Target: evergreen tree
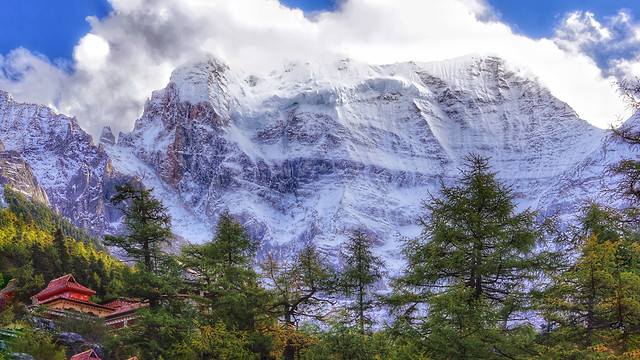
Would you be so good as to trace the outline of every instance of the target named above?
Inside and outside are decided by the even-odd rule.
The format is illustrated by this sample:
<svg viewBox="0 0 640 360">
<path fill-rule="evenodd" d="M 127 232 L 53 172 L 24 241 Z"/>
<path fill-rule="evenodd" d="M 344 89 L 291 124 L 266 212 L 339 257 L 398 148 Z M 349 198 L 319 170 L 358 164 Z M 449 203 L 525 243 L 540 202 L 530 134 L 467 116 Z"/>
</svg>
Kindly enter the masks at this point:
<svg viewBox="0 0 640 360">
<path fill-rule="evenodd" d="M 283 323 L 283 333 L 288 336 L 284 339 L 283 356 L 285 360 L 293 360 L 296 354 L 308 340 L 303 337 L 297 332 L 299 323 L 301 317 L 311 320 L 324 321 L 326 311 L 323 307 L 332 303 L 329 297 L 333 291 L 333 279 L 334 275 L 330 265 L 324 260 L 312 244 L 307 244 L 295 257 L 293 262 L 284 261 L 279 264 L 270 253 L 267 262 L 262 265 L 264 279 L 273 295 L 273 301 L 271 308 Z"/>
<path fill-rule="evenodd" d="M 53 242 L 54 247 L 58 253 L 59 262 L 57 274 L 65 274 L 71 272 L 71 267 L 69 250 L 67 245 L 66 238 L 63 233 L 61 228 L 57 227 L 54 235 Z"/>
<path fill-rule="evenodd" d="M 340 276 L 340 288 L 344 295 L 356 297 L 352 305 L 348 306 L 347 310 L 351 313 L 360 334 L 364 335 L 367 328 L 372 324 L 372 320 L 366 313 L 375 306 L 371 291 L 374 283 L 382 278 L 383 274 L 381 269 L 384 265 L 383 261 L 374 255 L 370 249 L 373 244 L 373 240 L 365 233 L 361 230 L 355 230 L 345 245 L 341 255 L 343 266 Z"/>
<path fill-rule="evenodd" d="M 609 167 L 608 171 L 610 175 L 620 178 L 617 186 L 609 191 L 620 199 L 627 201 L 632 206 L 628 209 L 631 219 L 636 220 L 640 205 L 640 160 L 636 159 L 623 158 L 621 161 Z M 635 111 L 640 110 L 640 100 L 638 100 L 640 93 L 640 78 L 633 82 L 624 81 L 618 84 L 619 91 L 630 109 Z M 630 145 L 634 148 L 640 146 L 640 131 L 631 124 L 624 124 L 618 128 L 611 128 L 614 137 Z"/>
<path fill-rule="evenodd" d="M 122 210 L 124 214 L 124 221 L 127 233 L 120 236 L 105 236 L 104 244 L 121 248 L 131 257 L 145 266 L 147 271 L 155 273 L 162 253 L 160 245 L 170 242 L 173 237 L 171 230 L 171 219 L 165 206 L 151 194 L 151 190 L 137 189 L 129 182 L 122 186 L 115 185 L 117 192 L 110 201 L 116 206 L 126 205 Z"/>
<path fill-rule="evenodd" d="M 193 316 L 190 312 L 189 303 L 185 301 L 171 301 L 155 309 L 148 307 L 139 308 L 136 312 L 136 321 L 134 325 L 121 329 L 108 345 L 109 354 L 111 359 L 125 359 L 135 355 L 141 359 L 192 359 L 196 357 L 181 357 L 182 345 L 194 335 Z"/>
<path fill-rule="evenodd" d="M 432 351 L 433 358 L 481 358 L 488 359 L 514 356 L 526 347 L 521 341 L 531 333 L 530 328 L 510 322 L 530 306 L 530 281 L 540 273 L 546 261 L 546 253 L 536 253 L 536 245 L 544 239 L 542 227 L 536 220 L 536 213 L 529 210 L 517 213 L 512 188 L 496 179 L 496 174 L 490 171 L 488 159 L 469 154 L 458 185 L 450 187 L 442 185 L 440 198 L 433 196 L 424 204 L 428 214 L 419 220 L 423 230 L 422 237 L 405 242 L 403 252 L 407 260 L 406 270 L 395 282 L 396 290 L 388 300 L 399 319 L 398 325 L 411 324 L 419 326 L 423 336 L 429 337 L 425 343 Z"/>
<path fill-rule="evenodd" d="M 193 244 L 184 248 L 181 260 L 184 267 L 197 275 L 196 290 L 202 291 L 203 295 L 200 300 L 201 309 L 198 322 L 202 326 L 208 326 L 219 327 L 221 321 L 227 331 L 247 333 L 255 337 L 248 340 L 252 347 L 252 352 L 263 353 L 268 353 L 269 349 L 265 339 L 257 330 L 260 326 L 259 322 L 266 317 L 268 300 L 267 292 L 259 286 L 257 273 L 252 267 L 252 259 L 255 255 L 257 248 L 257 241 L 250 236 L 246 229 L 231 216 L 229 212 L 225 211 L 221 214 L 216 227 L 213 241 L 202 244 Z M 214 354 L 204 354 L 203 356 L 218 356 Z"/>
<path fill-rule="evenodd" d="M 640 347 L 636 345 L 640 339 L 640 246 L 637 242 L 624 237 L 624 228 L 621 224 L 622 218 L 613 209 L 606 209 L 596 204 L 589 204 L 585 209 L 581 219 L 585 233 L 580 239 L 577 255 L 573 254 L 576 259 L 568 262 L 571 266 L 561 273 L 553 277 L 553 283 L 544 293 L 542 304 L 543 313 L 553 331 L 544 335 L 542 344 L 550 348 L 545 352 L 552 354 L 569 350 L 587 356 L 596 348 L 606 352 L 620 355 L 633 351 L 639 351 Z"/>
</svg>

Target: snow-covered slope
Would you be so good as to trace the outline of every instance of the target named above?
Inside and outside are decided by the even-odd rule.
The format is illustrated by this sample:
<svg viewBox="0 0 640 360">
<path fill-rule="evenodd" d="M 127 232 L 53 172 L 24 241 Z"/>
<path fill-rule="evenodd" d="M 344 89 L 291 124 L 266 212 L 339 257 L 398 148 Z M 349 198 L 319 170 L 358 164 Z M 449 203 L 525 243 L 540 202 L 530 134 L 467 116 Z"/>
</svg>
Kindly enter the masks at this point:
<svg viewBox="0 0 640 360">
<path fill-rule="evenodd" d="M 278 249 L 285 255 L 311 240 L 327 253 L 333 255 L 352 230 L 362 227 L 376 238 L 376 252 L 389 260 L 391 269 L 398 268 L 398 235 L 418 235 L 417 218 L 422 212 L 421 204 L 430 194 L 437 194 L 441 182 L 452 184 L 458 177 L 463 158 L 471 152 L 491 158 L 491 163 L 502 179 L 513 184 L 521 206 L 570 214 L 583 199 L 597 197 L 606 186 L 614 186 L 617 180 L 604 175 L 606 166 L 633 154 L 627 145 L 610 139 L 605 131 L 589 125 L 534 80 L 496 58 L 468 57 L 439 63 L 403 63 L 375 67 L 347 60 L 335 63 L 292 64 L 267 75 L 248 74 L 214 59 L 177 68 L 166 88 L 153 93 L 133 131 L 115 138 L 107 127 L 96 147 L 74 118 L 56 114 L 44 106 L 16 103 L 8 93 L 0 91 L 0 140 L 32 169 L 35 179 L 24 186 L 40 185 L 51 203 L 73 222 L 95 234 L 118 232 L 120 213 L 107 203 L 115 184 L 138 179 L 151 189 L 170 209 L 176 234 L 196 243 L 209 239 L 218 214 L 227 207 L 262 241 L 263 250 Z M 627 122 L 627 126 L 640 126 L 639 114 Z"/>
<path fill-rule="evenodd" d="M 292 249 L 310 240 L 332 254 L 353 229 L 362 228 L 375 236 L 378 254 L 391 257 L 397 256 L 397 234 L 417 235 L 416 219 L 429 192 L 436 194 L 441 180 L 450 184 L 457 176 L 463 157 L 471 152 L 488 157 L 501 178 L 514 184 L 522 206 L 568 209 L 588 195 L 599 192 L 594 182 L 603 169 L 598 159 L 607 133 L 578 118 L 569 106 L 555 98 L 539 84 L 497 58 L 469 57 L 439 63 L 402 63 L 384 66 L 371 66 L 348 61 L 331 64 L 294 64 L 265 76 L 244 73 L 214 59 L 176 69 L 167 88 L 154 92 L 131 133 L 121 134 L 116 145 L 111 140 L 103 143 L 117 169 L 151 183 L 171 205 L 178 232 L 195 242 L 210 238 L 210 229 L 220 211 L 227 208 L 238 217 L 260 238 L 266 248 Z M 567 192 L 566 186 L 583 174 L 578 187 Z"/>
<path fill-rule="evenodd" d="M 39 184 L 45 190 L 49 202 L 74 224 L 95 235 L 99 235 L 117 232 L 118 223 L 121 213 L 112 207 L 108 201 L 114 192 L 114 186 L 133 179 L 115 170 L 108 156 L 101 147 L 94 146 L 91 136 L 84 132 L 79 126 L 76 119 L 55 113 L 49 108 L 41 105 L 20 103 L 15 102 L 9 93 L 0 90 L 0 138 L 7 150 L 21 155 L 32 170 Z"/>
</svg>

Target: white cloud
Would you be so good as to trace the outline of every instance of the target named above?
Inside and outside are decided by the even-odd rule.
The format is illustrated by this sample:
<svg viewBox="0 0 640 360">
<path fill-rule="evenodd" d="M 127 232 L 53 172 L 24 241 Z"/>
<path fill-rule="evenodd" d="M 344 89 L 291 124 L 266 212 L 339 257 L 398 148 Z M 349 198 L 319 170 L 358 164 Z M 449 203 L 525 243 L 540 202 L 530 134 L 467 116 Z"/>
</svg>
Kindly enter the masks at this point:
<svg viewBox="0 0 640 360">
<path fill-rule="evenodd" d="M 583 118 L 604 127 L 622 112 L 623 106 L 610 84 L 615 79 L 602 73 L 590 53 L 584 50 L 587 45 L 616 35 L 609 27 L 598 24 L 592 16 L 584 15 L 569 19 L 563 44 L 546 39 L 536 41 L 513 33 L 509 27 L 495 20 L 483 0 L 348 0 L 341 2 L 338 11 L 315 14 L 310 20 L 300 10 L 290 9 L 273 0 L 110 0 L 115 11 L 105 19 L 88 18 L 93 30 L 81 40 L 74 53 L 75 73 L 67 75 L 41 58 L 21 50 L 1 60 L 0 65 L 24 74 L 19 82 L 9 80 L 0 73 L 0 87 L 13 92 L 18 99 L 57 105 L 60 111 L 77 116 L 82 125 L 95 136 L 108 123 L 117 131 L 130 131 L 151 91 L 165 86 L 173 68 L 207 54 L 216 55 L 236 67 L 255 72 L 267 71 L 291 61 L 318 61 L 324 58 L 347 57 L 371 63 L 442 60 L 474 53 L 498 55 L 535 74 L 556 96 L 569 103 Z M 578 36 L 588 31 L 593 38 L 585 44 L 572 44 L 570 34 Z M 53 79 L 47 88 L 38 88 L 38 79 Z M 618 69 L 634 68 L 620 63 Z"/>
<path fill-rule="evenodd" d="M 110 51 L 108 42 L 99 36 L 90 33 L 83 37 L 75 48 L 73 56 L 79 67 L 87 71 L 97 71 L 107 62 Z"/>
<path fill-rule="evenodd" d="M 640 24 L 636 23 L 631 15 L 620 11 L 616 16 L 605 18 L 602 23 L 596 20 L 593 13 L 575 12 L 568 15 L 557 30 L 553 40 L 561 48 L 573 54 L 585 55 L 594 60 L 606 76 L 611 75 L 620 80 L 633 78 L 639 74 L 633 70 L 638 68 L 637 64 L 640 56 Z"/>
<path fill-rule="evenodd" d="M 10 91 L 15 98 L 30 102 L 42 104 L 55 108 L 60 100 L 60 95 L 63 84 L 67 83 L 68 76 L 64 71 L 50 63 L 45 57 L 34 54 L 23 48 L 18 48 L 9 53 L 6 57 L 0 56 L 0 89 Z"/>
</svg>

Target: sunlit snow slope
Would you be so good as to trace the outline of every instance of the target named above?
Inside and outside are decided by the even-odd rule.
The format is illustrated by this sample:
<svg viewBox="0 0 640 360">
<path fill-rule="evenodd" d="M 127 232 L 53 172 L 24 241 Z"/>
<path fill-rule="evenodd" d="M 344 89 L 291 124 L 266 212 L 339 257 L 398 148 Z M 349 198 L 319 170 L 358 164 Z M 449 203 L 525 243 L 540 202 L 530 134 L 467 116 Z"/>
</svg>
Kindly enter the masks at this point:
<svg viewBox="0 0 640 360">
<path fill-rule="evenodd" d="M 421 202 L 439 189 L 440 183 L 453 184 L 466 154 L 473 153 L 488 157 L 501 179 L 513 184 L 521 205 L 549 211 L 559 209 L 568 212 L 585 197 L 598 194 L 603 185 L 602 166 L 630 152 L 625 144 L 610 144 L 605 132 L 578 118 L 569 106 L 555 98 L 539 84 L 497 58 L 468 57 L 439 63 L 404 63 L 374 67 L 345 60 L 331 64 L 292 64 L 267 76 L 250 75 L 214 59 L 176 69 L 167 88 L 154 92 L 131 133 L 121 134 L 117 142 L 102 142 L 116 169 L 142 178 L 165 195 L 177 222 L 176 231 L 194 242 L 207 239 L 218 214 L 226 207 L 239 218 L 261 239 L 265 249 L 292 250 L 311 240 L 332 255 L 353 229 L 363 228 L 376 238 L 378 253 L 388 258 L 397 257 L 398 234 L 417 235 L 416 218 L 422 213 Z M 607 145 L 618 150 L 607 152 Z"/>
</svg>

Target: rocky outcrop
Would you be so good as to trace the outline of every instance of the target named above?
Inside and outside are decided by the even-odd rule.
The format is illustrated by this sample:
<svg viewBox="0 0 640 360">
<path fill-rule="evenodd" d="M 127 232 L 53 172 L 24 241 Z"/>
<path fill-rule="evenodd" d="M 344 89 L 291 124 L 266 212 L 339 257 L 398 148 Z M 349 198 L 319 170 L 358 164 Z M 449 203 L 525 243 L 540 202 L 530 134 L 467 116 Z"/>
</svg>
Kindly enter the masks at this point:
<svg viewBox="0 0 640 360">
<path fill-rule="evenodd" d="M 346 60 L 333 65 L 293 64 L 267 75 L 248 74 L 214 59 L 176 69 L 167 88 L 153 92 L 132 132 L 115 137 L 109 128 L 104 128 L 98 147 L 78 126 L 77 121 L 37 105 L 15 103 L 8 94 L 0 91 L 0 137 L 9 151 L 17 151 L 29 165 L 51 203 L 75 223 L 94 233 L 113 233 L 120 213 L 108 204 L 114 185 L 128 179 L 141 179 L 168 208 L 178 238 L 196 242 L 208 240 L 219 213 L 227 208 L 261 240 L 264 250 L 292 251 L 306 242 L 315 242 L 325 253 L 334 254 L 353 229 L 362 228 L 376 238 L 376 253 L 389 261 L 389 268 L 398 268 L 398 235 L 417 236 L 417 217 L 422 214 L 422 201 L 457 179 L 464 157 L 471 152 L 489 158 L 500 179 L 513 184 L 519 206 L 571 214 L 575 206 L 617 180 L 602 176 L 605 166 L 629 154 L 625 144 L 613 144 L 605 132 L 578 118 L 574 111 L 534 80 L 495 57 L 468 57 L 439 63 L 401 63 L 377 67 Z"/>
<path fill-rule="evenodd" d="M 100 138 L 99 143 L 102 144 L 112 145 L 116 143 L 116 139 L 110 127 L 109 126 L 105 126 L 102 131 Z"/>
<path fill-rule="evenodd" d="M 47 194 L 40 186 L 30 166 L 17 151 L 6 151 L 1 141 L 0 143 L 0 190 L 8 186 L 34 200 L 46 205 L 50 205 Z M 3 192 L 0 196 L 3 197 Z"/>
<path fill-rule="evenodd" d="M 81 129 L 76 119 L 54 113 L 50 108 L 40 105 L 15 102 L 7 92 L 0 91 L 0 139 L 6 148 L 7 159 L 19 163 L 18 155 L 30 166 L 37 182 L 46 194 L 51 205 L 74 224 L 94 235 L 112 234 L 121 230 L 116 225 L 121 216 L 121 212 L 113 207 L 108 201 L 114 193 L 114 185 L 136 180 L 115 170 L 109 157 L 102 148 L 94 145 L 91 136 Z"/>
<path fill-rule="evenodd" d="M 11 353 L 9 359 L 14 360 L 34 360 L 36 359 L 32 356 L 28 354 L 22 353 Z"/>
<path fill-rule="evenodd" d="M 131 133 L 121 135 L 117 144 L 104 147 L 118 166 L 134 173 L 156 174 L 156 187 L 178 195 L 173 204 L 182 207 L 192 223 L 213 224 L 221 211 L 228 207 L 262 242 L 264 248 L 293 248 L 311 240 L 333 255 L 352 229 L 363 228 L 378 238 L 378 252 L 387 259 L 396 256 L 396 234 L 417 235 L 416 220 L 422 212 L 421 203 L 430 193 L 437 194 L 441 181 L 450 184 L 457 178 L 462 160 L 470 152 L 488 157 L 501 178 L 513 184 L 521 205 L 552 209 L 554 204 L 549 202 L 553 184 L 596 151 L 607 133 L 578 118 L 573 110 L 534 80 L 513 69 L 501 59 L 469 57 L 441 63 L 403 63 L 385 66 L 371 66 L 345 60 L 334 68 L 298 63 L 265 76 L 244 73 L 214 60 L 177 69 L 165 89 L 154 92 Z M 138 163 L 132 168 L 132 160 L 123 154 L 133 154 Z M 574 205 L 584 193 L 567 200 Z"/>
</svg>

